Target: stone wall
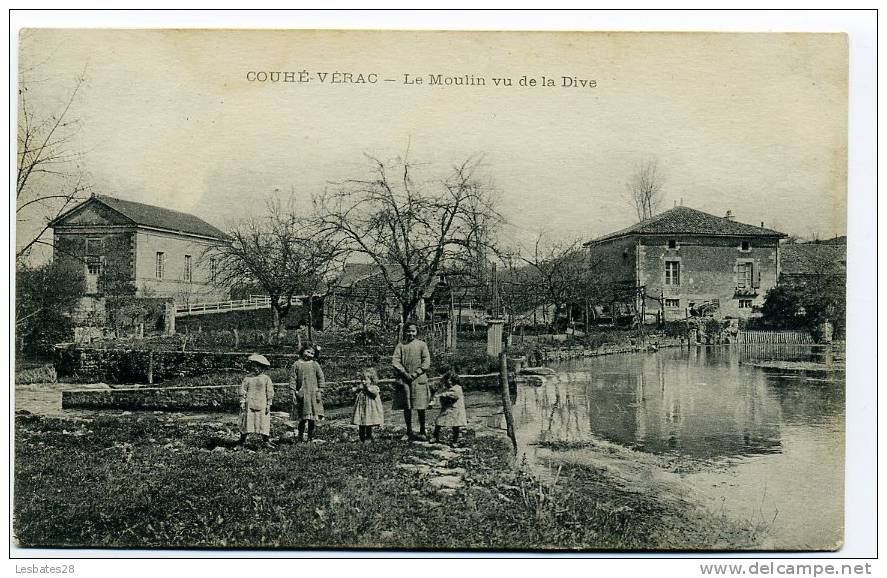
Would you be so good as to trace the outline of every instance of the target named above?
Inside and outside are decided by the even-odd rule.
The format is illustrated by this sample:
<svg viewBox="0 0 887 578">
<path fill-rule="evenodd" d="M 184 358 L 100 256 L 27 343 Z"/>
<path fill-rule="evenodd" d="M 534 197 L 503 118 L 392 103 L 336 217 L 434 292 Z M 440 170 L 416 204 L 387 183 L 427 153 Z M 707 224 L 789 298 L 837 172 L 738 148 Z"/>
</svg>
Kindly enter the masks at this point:
<svg viewBox="0 0 887 578">
<path fill-rule="evenodd" d="M 133 277 L 136 285 L 143 294 L 156 296 L 173 298 L 177 304 L 225 301 L 230 300 L 230 291 L 212 280 L 214 266 L 212 248 L 222 243 L 218 240 L 155 230 L 139 229 L 136 235 Z M 157 277 L 157 253 L 163 253 L 163 270 L 161 279 Z M 186 256 L 190 257 L 191 276 L 189 281 L 186 274 Z"/>
<path fill-rule="evenodd" d="M 110 232 L 106 229 L 96 228 L 75 229 L 61 229 L 54 234 L 55 243 L 54 256 L 65 263 L 75 267 L 85 276 L 86 272 L 85 261 L 91 259 L 100 260 L 102 272 L 94 289 L 99 293 L 120 290 L 120 287 L 133 278 L 134 264 L 134 230 L 127 230 Z M 86 287 L 87 294 L 93 294 L 92 288 Z"/>
<path fill-rule="evenodd" d="M 778 240 L 774 238 L 753 237 L 746 239 L 735 237 L 690 236 L 685 235 L 670 238 L 663 236 L 642 237 L 639 249 L 639 286 L 645 286 L 647 295 L 658 299 L 660 295 L 678 305 L 664 307 L 665 320 L 683 320 L 686 316 L 686 309 L 691 303 L 697 307 L 704 302 L 717 300 L 719 304 L 718 317 L 728 316 L 747 318 L 752 314 L 752 307 L 739 308 L 739 299 L 750 300 L 753 306 L 761 306 L 767 290 L 776 285 L 778 273 Z M 741 295 L 736 292 L 739 279 L 737 270 L 740 263 L 752 265 L 753 287 L 749 287 Z M 677 261 L 680 265 L 679 284 L 665 285 L 665 261 Z M 654 313 L 661 308 L 657 300 L 649 299 L 646 305 L 647 313 Z M 675 249 L 668 248 L 668 240 L 676 240 Z M 742 251 L 742 240 L 749 243 L 748 250 Z"/>
<path fill-rule="evenodd" d="M 649 338 L 645 341 L 633 340 L 627 343 L 615 344 L 605 344 L 598 347 L 593 347 L 580 345 L 576 346 L 537 346 L 537 359 L 531 360 L 533 362 L 543 362 L 583 358 L 622 353 L 653 351 L 663 348 L 684 346 L 689 341 L 685 338 L 662 337 Z"/>
<path fill-rule="evenodd" d="M 235 412 L 239 410 L 240 385 L 220 385 L 219 386 L 110 388 L 106 389 L 68 390 L 62 392 L 62 409 L 101 409 L 177 411 L 198 410 Z M 329 382 L 323 392 L 324 403 L 327 408 L 353 404 L 355 394 L 351 390 L 356 381 Z M 491 390 L 498 391 L 499 385 L 498 374 L 462 376 L 465 391 Z M 290 411 L 289 391 L 287 384 L 277 383 L 275 387 L 275 397 L 272 411 Z M 394 380 L 381 380 L 379 384 L 383 401 L 390 401 Z M 433 386 L 440 378 L 432 378 Z"/>
<path fill-rule="evenodd" d="M 199 351 L 151 351 L 145 350 L 88 348 L 72 346 L 57 346 L 54 352 L 54 365 L 59 376 L 68 381 L 81 382 L 136 383 L 149 383 L 149 373 L 154 383 L 176 377 L 187 377 L 222 371 L 246 371 L 248 354 L 242 353 Z M 265 355 L 275 368 L 290 367 L 296 358 L 296 354 L 279 354 L 269 353 Z"/>
</svg>

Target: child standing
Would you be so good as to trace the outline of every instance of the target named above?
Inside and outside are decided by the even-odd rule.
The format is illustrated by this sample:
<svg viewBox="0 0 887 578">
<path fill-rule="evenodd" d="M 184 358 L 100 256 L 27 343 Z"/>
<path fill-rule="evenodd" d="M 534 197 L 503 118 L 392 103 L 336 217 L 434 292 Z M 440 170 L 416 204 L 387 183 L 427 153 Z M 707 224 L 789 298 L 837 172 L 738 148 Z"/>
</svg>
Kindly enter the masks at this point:
<svg viewBox="0 0 887 578">
<path fill-rule="evenodd" d="M 276 447 L 270 440 L 270 410 L 274 395 L 273 382 L 265 372 L 271 363 L 262 355 L 254 354 L 249 356 L 250 375 L 242 380 L 240 406 L 241 410 L 240 423 L 241 435 L 237 449 L 242 449 L 249 433 L 260 433 L 266 447 L 271 448 Z"/>
<path fill-rule="evenodd" d="M 457 370 L 450 368 L 442 378 L 441 384 L 444 389 L 436 396 L 440 401 L 441 409 L 435 422 L 434 441 L 439 444 L 442 427 L 452 427 L 452 445 L 458 444 L 460 433 L 460 428 L 467 426 L 467 418 L 463 392 Z"/>
<path fill-rule="evenodd" d="M 351 390 L 356 393 L 355 404 L 351 423 L 358 426 L 359 438 L 361 442 L 372 440 L 373 427 L 383 425 L 384 419 L 384 413 L 378 383 L 378 375 L 375 369 L 371 367 L 362 370 L 359 374 L 360 383 Z"/>
<path fill-rule="evenodd" d="M 324 411 L 322 400 L 322 390 L 325 385 L 325 379 L 323 371 L 315 359 L 315 350 L 313 344 L 307 343 L 302 346 L 299 359 L 294 363 L 291 369 L 289 382 L 292 406 L 291 413 L 292 418 L 299 420 L 298 430 L 299 434 L 299 441 L 303 441 L 306 428 L 309 442 L 314 440 L 315 421 L 324 417 Z"/>
</svg>

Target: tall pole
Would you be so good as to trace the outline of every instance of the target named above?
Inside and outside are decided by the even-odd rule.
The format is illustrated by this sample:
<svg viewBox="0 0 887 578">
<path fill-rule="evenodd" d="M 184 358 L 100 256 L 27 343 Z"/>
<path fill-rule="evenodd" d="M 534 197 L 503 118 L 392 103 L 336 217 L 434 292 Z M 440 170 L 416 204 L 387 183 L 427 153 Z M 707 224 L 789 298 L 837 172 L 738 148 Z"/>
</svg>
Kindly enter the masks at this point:
<svg viewBox="0 0 887 578">
<path fill-rule="evenodd" d="M 491 313 L 494 318 L 500 318 L 500 307 L 498 285 L 498 278 L 496 264 L 492 263 L 491 279 L 492 301 Z"/>
</svg>

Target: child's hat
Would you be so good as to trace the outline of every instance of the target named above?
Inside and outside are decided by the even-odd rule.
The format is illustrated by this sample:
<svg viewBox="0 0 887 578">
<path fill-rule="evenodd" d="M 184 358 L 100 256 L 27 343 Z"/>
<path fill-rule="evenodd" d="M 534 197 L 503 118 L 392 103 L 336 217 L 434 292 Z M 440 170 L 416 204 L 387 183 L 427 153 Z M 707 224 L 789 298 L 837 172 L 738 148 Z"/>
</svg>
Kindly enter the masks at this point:
<svg viewBox="0 0 887 578">
<path fill-rule="evenodd" d="M 268 367 L 272 366 L 265 356 L 258 354 L 251 354 L 248 359 L 248 361 L 252 362 Z"/>
</svg>

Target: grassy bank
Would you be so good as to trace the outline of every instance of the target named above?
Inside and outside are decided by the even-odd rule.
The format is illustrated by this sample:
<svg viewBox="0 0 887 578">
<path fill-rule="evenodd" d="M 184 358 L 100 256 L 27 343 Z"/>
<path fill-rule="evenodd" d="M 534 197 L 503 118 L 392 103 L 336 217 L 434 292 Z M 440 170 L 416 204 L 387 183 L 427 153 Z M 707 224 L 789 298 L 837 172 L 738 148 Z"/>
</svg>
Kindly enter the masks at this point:
<svg viewBox="0 0 887 578">
<path fill-rule="evenodd" d="M 77 420 L 20 415 L 16 417 L 14 535 L 24 547 L 339 548 L 500 549 L 696 549 L 754 546 L 755 534 L 688 504 L 641 494 L 614 482 L 602 469 L 564 465 L 556 482 L 543 483 L 510 467 L 508 448 L 504 438 L 467 436 L 468 451 L 461 453 L 448 467 L 464 469 L 463 488 L 449 495 L 434 490 L 428 479 L 397 465 L 430 454 L 431 448 L 399 441 L 399 432 L 384 431 L 372 445 L 357 444 L 350 428 L 321 427 L 326 444 L 297 444 L 281 438 L 277 450 L 230 452 L 235 436 L 231 415 L 199 420 L 178 414 L 129 414 Z"/>
</svg>

